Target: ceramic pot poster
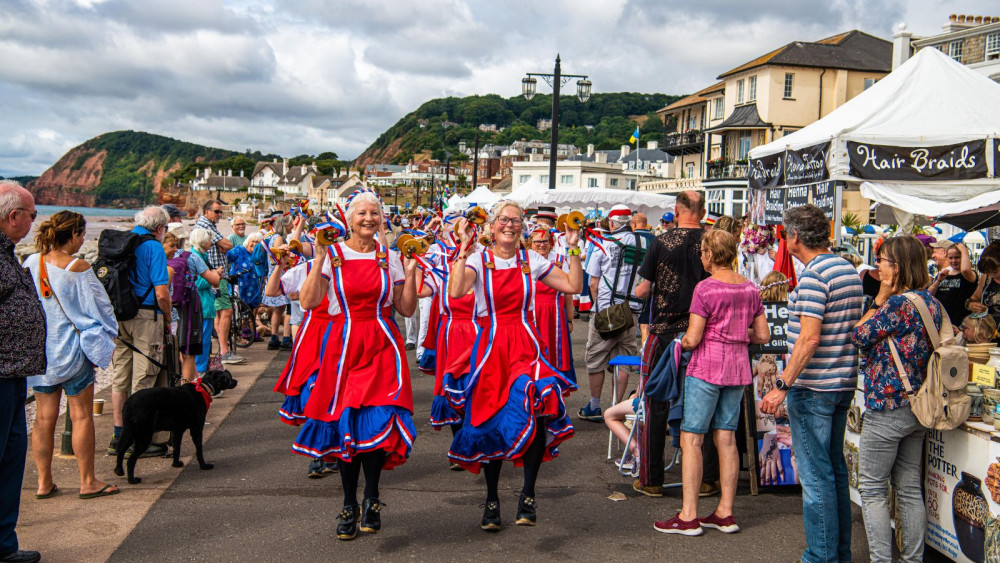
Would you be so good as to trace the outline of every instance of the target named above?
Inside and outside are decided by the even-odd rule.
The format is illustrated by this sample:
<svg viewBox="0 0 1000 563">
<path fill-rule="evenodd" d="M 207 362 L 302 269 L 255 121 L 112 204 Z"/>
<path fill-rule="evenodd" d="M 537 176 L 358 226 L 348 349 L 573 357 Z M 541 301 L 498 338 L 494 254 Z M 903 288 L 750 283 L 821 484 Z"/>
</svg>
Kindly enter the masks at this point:
<svg viewBox="0 0 1000 563">
<path fill-rule="evenodd" d="M 980 562 L 996 559 L 985 556 L 989 551 L 996 555 L 1000 550 L 997 540 L 998 523 L 993 520 L 1000 512 L 1000 461 L 996 458 L 1000 450 L 1000 445 L 985 438 L 960 429 L 952 431 L 929 430 L 926 444 L 925 500 L 927 511 L 927 543 L 953 560 Z"/>
</svg>

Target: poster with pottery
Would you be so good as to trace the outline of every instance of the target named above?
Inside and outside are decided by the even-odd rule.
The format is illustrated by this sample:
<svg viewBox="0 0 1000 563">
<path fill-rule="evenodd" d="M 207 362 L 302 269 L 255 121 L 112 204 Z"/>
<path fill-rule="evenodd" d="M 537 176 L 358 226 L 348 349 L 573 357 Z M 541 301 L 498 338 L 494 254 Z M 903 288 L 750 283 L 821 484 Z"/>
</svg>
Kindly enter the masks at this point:
<svg viewBox="0 0 1000 563">
<path fill-rule="evenodd" d="M 785 354 L 757 354 L 752 357 L 754 383 L 753 387 L 755 403 L 759 482 L 762 487 L 799 484 L 786 404 L 782 404 L 777 413 L 773 415 L 764 413 L 760 409 L 761 401 L 774 387 L 775 380 L 780 376 L 787 358 Z"/>
<path fill-rule="evenodd" d="M 952 431 L 929 430 L 926 442 L 925 498 L 927 513 L 927 526 L 926 543 L 954 561 L 980 563 L 987 560 L 986 553 L 1000 549 L 995 532 L 996 524 L 993 519 L 1000 514 L 1000 462 L 1000 445 L 990 440 L 989 434 L 960 428 Z"/>
</svg>

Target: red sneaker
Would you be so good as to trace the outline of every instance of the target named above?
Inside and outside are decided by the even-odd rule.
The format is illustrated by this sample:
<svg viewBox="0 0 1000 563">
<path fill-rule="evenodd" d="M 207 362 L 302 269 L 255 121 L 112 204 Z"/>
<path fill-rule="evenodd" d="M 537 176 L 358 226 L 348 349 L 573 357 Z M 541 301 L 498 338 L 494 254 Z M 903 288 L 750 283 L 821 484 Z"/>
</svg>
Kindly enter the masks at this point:
<svg viewBox="0 0 1000 563">
<path fill-rule="evenodd" d="M 669 520 L 665 521 L 658 521 L 654 522 L 654 529 L 660 532 L 674 534 L 679 534 L 689 536 L 698 536 L 703 534 L 703 529 L 697 518 L 691 521 L 682 520 L 678 514 Z"/>
<path fill-rule="evenodd" d="M 714 511 L 707 517 L 697 519 L 701 526 L 705 528 L 713 528 L 726 533 L 735 533 L 740 531 L 740 529 L 732 515 L 723 518 L 719 518 Z"/>
</svg>

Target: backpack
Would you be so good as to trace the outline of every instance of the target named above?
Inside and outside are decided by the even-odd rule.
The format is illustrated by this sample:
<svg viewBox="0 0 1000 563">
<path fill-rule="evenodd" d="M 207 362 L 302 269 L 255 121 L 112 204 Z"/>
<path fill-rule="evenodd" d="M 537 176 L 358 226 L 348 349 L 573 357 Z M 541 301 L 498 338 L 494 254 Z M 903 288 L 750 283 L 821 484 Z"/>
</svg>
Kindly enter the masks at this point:
<svg viewBox="0 0 1000 563">
<path fill-rule="evenodd" d="M 152 234 L 139 234 L 129 231 L 107 229 L 101 232 L 98 243 L 98 256 L 92 267 L 98 279 L 105 289 L 113 306 L 116 319 L 120 321 L 130 320 L 136 317 L 142 303 L 153 289 L 152 285 L 141 298 L 136 295 L 133 289 L 131 278 L 136 262 L 135 252 L 139 245 L 150 240 L 156 240 Z"/>
<path fill-rule="evenodd" d="M 965 422 L 970 412 L 971 400 L 966 391 L 968 381 L 969 361 L 966 349 L 955 344 L 954 332 L 949 318 L 942 305 L 942 324 L 939 331 L 934 330 L 933 316 L 922 298 L 912 293 L 904 293 L 918 310 L 933 347 L 927 366 L 926 378 L 918 391 L 914 392 L 906 374 L 895 345 L 890 337 L 889 344 L 891 353 L 909 399 L 911 410 L 921 425 L 931 429 L 953 430 Z"/>
<path fill-rule="evenodd" d="M 174 257 L 167 260 L 167 265 L 175 271 L 174 277 L 173 290 L 171 296 L 171 301 L 173 306 L 178 309 L 185 308 L 189 300 L 196 296 L 197 291 L 194 277 L 188 266 L 188 258 L 192 253 L 188 251 L 178 251 Z"/>
</svg>

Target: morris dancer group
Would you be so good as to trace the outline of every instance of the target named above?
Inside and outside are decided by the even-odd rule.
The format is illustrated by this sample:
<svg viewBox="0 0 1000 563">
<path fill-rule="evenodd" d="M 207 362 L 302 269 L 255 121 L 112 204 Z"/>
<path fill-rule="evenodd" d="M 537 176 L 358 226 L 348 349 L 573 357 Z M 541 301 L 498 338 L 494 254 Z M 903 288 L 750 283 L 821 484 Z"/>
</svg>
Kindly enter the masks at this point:
<svg viewBox="0 0 1000 563">
<path fill-rule="evenodd" d="M 481 529 L 493 532 L 501 528 L 498 482 L 504 459 L 525 470 L 515 520 L 517 526 L 536 524 L 535 486 L 541 464 L 558 456 L 558 444 L 574 435 L 563 398 L 576 388 L 569 340 L 572 312 L 565 295 L 582 291 L 579 231 L 553 232 L 547 227 L 527 231 L 523 209 L 512 201 L 500 201 L 478 227 L 464 217 L 449 216 L 433 223 L 444 226 L 430 252 L 420 255 L 407 248 L 388 248 L 384 237 L 385 219 L 380 199 L 371 191 L 358 191 L 349 198 L 345 213 L 327 217 L 312 231 L 316 241 L 294 246 L 300 263 L 290 268 L 287 246 L 270 247 L 274 270 L 265 291 L 269 295 L 297 295 L 305 316 L 276 389 L 286 397 L 279 414 L 284 422 L 302 427 L 291 450 L 313 459 L 315 472 L 340 471 L 345 498 L 336 531 L 340 540 L 354 540 L 358 530 L 373 534 L 381 529 L 379 474 L 406 462 L 416 436 L 408 359 L 394 315 L 413 316 L 419 298 L 432 298 L 436 320 L 426 341 L 433 350 L 434 395 L 430 421 L 433 428 L 450 426 L 454 437 L 447 455 L 453 469 L 485 474 L 487 491 Z M 357 490 L 362 471 L 365 477 L 364 499 L 358 503 Z M 551 250 L 557 236 L 564 253 Z M 425 232 L 413 231 L 413 236 L 429 238 Z"/>
</svg>

